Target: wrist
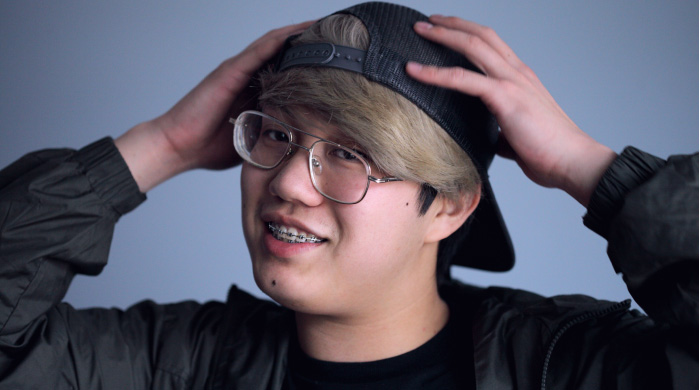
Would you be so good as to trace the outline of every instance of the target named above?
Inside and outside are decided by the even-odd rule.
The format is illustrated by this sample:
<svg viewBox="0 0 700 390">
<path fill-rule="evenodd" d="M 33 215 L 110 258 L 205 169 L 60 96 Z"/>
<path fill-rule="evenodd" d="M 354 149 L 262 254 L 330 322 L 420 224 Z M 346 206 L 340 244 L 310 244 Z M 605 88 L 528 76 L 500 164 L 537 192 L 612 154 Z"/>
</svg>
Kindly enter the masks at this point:
<svg viewBox="0 0 700 390">
<path fill-rule="evenodd" d="M 115 145 L 124 159 L 141 192 L 145 193 L 159 184 L 180 173 L 187 170 L 187 165 L 173 149 L 161 130 L 156 119 L 138 124 L 115 140 Z"/>
<path fill-rule="evenodd" d="M 605 173 L 608 168 L 617 157 L 617 154 L 611 149 L 604 145 L 595 142 L 585 148 L 580 148 L 575 156 L 571 160 L 563 181 L 562 189 L 579 202 L 582 206 L 587 207 L 591 196 L 596 188 L 598 183 Z"/>
</svg>

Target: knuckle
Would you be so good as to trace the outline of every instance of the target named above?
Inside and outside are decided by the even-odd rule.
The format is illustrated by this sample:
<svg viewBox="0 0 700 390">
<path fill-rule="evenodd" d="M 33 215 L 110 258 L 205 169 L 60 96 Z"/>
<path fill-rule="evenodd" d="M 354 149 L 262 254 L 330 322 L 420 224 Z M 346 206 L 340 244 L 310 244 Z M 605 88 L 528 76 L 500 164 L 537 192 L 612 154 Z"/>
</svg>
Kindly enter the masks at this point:
<svg viewBox="0 0 700 390">
<path fill-rule="evenodd" d="M 238 55 L 234 57 L 231 57 L 227 59 L 220 63 L 220 65 L 216 68 L 215 72 L 224 72 L 232 70 L 230 69 L 235 69 Z"/>
<path fill-rule="evenodd" d="M 521 62 L 515 68 L 522 74 L 529 79 L 537 78 L 536 77 L 536 75 L 534 71 L 528 66 L 525 63 Z"/>
<path fill-rule="evenodd" d="M 288 35 L 288 31 L 287 27 L 279 27 L 281 28 L 277 28 L 270 30 L 263 35 L 258 41 L 265 41 L 271 39 L 279 39 Z"/>
<path fill-rule="evenodd" d="M 521 95 L 521 89 L 516 83 L 509 80 L 500 80 L 497 84 L 497 89 L 504 95 L 502 96 L 507 96 L 512 98 Z M 518 101 L 518 99 L 514 99 L 514 101 Z"/>
<path fill-rule="evenodd" d="M 480 34 L 486 37 L 491 38 L 496 38 L 497 36 L 497 32 L 496 34 L 495 30 L 488 26 L 480 26 L 479 29 Z"/>
<path fill-rule="evenodd" d="M 453 16 L 448 16 L 444 18 L 444 20 L 446 23 L 446 24 L 454 26 L 456 24 L 460 22 L 460 18 Z"/>
<path fill-rule="evenodd" d="M 432 66 L 422 66 L 421 70 L 425 76 L 432 78 L 434 78 L 440 76 L 440 69 Z"/>
<path fill-rule="evenodd" d="M 269 30 L 265 35 L 267 36 L 279 34 L 287 28 L 285 27 L 280 27 Z"/>
<path fill-rule="evenodd" d="M 448 30 L 441 26 L 435 25 L 428 31 L 434 35 L 438 37 L 443 37 L 446 33 L 447 31 Z"/>
<path fill-rule="evenodd" d="M 445 74 L 445 78 L 449 81 L 459 81 L 463 79 L 465 73 L 463 68 L 457 67 L 450 67 L 452 68 L 448 68 Z"/>
<path fill-rule="evenodd" d="M 505 92 L 509 94 L 513 94 L 518 93 L 519 87 L 517 84 L 509 80 L 501 80 L 499 84 L 501 89 L 505 91 Z"/>
<path fill-rule="evenodd" d="M 456 16 L 447 16 L 444 20 L 445 24 L 453 28 L 459 28 L 464 23 L 463 19 Z"/>
<path fill-rule="evenodd" d="M 530 78 L 535 78 L 537 77 L 534 71 L 528 66 L 524 64 L 522 66 L 522 71 Z"/>
<path fill-rule="evenodd" d="M 470 34 L 466 36 L 465 41 L 466 46 L 470 48 L 476 48 L 480 46 L 483 42 L 478 36 L 471 34 Z"/>
<path fill-rule="evenodd" d="M 244 71 L 240 69 L 240 63 L 237 57 L 233 57 L 223 61 L 214 71 L 213 74 L 216 78 L 230 79 L 231 80 L 240 81 L 247 80 L 248 76 Z"/>
</svg>

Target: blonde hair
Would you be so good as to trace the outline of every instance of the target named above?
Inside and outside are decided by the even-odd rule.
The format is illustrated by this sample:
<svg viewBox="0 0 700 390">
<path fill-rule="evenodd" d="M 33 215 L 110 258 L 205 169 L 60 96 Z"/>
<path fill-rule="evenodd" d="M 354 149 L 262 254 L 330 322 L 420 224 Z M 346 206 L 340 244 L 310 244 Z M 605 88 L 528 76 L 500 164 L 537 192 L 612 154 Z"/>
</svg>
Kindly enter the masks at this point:
<svg viewBox="0 0 700 390">
<path fill-rule="evenodd" d="M 463 149 L 434 121 L 427 114 L 401 95 L 380 84 L 368 80 L 362 75 L 343 70 L 314 67 L 295 67 L 280 73 L 265 71 L 260 74 L 261 89 L 260 104 L 264 107 L 271 107 L 293 118 L 299 108 L 310 110 L 319 118 L 326 120 L 340 131 L 344 137 L 354 140 L 382 172 L 422 184 L 421 201 L 425 200 L 425 189 L 431 187 L 438 193 L 455 200 L 467 193 L 473 193 L 480 184 L 480 178 L 474 165 Z M 366 29 L 360 20 L 352 16 L 339 14 L 327 17 L 315 24 L 294 40 L 293 45 L 309 43 L 326 42 L 367 50 L 369 37 Z"/>
</svg>

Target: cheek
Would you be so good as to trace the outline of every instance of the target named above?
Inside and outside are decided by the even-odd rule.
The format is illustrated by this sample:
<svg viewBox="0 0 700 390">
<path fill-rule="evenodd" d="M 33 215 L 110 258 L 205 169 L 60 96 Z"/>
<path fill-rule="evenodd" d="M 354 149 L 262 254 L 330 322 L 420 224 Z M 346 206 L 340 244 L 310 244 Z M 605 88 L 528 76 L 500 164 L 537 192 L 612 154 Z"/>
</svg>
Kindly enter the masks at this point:
<svg viewBox="0 0 700 390">
<path fill-rule="evenodd" d="M 250 168 L 244 163 L 242 168 L 240 181 L 242 213 L 244 228 L 245 226 L 248 215 L 247 211 L 250 209 L 250 204 L 252 196 L 251 192 L 254 186 L 254 182 L 251 177 Z"/>
<path fill-rule="evenodd" d="M 242 167 L 240 183 L 242 203 L 244 212 L 248 207 L 248 205 L 256 203 L 266 192 L 269 178 L 269 172 L 252 167 L 245 162 Z"/>
<path fill-rule="evenodd" d="M 376 191 L 374 196 L 369 196 L 358 205 L 353 205 L 354 209 L 347 209 L 348 213 L 338 215 L 344 237 L 338 251 L 339 256 L 350 254 L 354 262 L 348 266 L 353 268 L 352 272 L 359 272 L 361 268 L 364 275 L 385 273 L 390 270 L 394 272 L 412 259 L 417 256 L 423 243 L 424 225 L 423 218 L 418 216 L 416 208 L 416 196 L 415 191 L 393 191 L 385 197 L 380 191 Z"/>
<path fill-rule="evenodd" d="M 241 173 L 240 180 L 242 195 L 247 195 L 252 189 L 260 178 L 255 176 L 258 172 L 247 164 L 248 163 L 243 163 Z M 244 196 L 243 201 L 246 201 L 246 198 Z"/>
<path fill-rule="evenodd" d="M 261 201 L 265 195 L 267 179 L 266 172 L 249 166 L 244 162 L 241 173 L 241 211 L 244 234 L 247 240 L 255 223 L 256 213 L 259 207 Z"/>
</svg>

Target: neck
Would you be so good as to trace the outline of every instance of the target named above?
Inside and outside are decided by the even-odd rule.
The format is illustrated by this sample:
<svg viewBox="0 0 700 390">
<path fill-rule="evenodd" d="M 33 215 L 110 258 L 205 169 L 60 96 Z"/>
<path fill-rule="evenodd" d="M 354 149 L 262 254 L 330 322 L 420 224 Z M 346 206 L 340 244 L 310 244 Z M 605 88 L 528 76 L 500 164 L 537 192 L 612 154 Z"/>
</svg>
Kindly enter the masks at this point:
<svg viewBox="0 0 700 390">
<path fill-rule="evenodd" d="M 437 288 L 434 284 L 422 294 L 403 300 L 403 305 L 387 305 L 380 310 L 373 310 L 369 313 L 361 313 L 345 316 L 316 315 L 296 312 L 297 329 L 300 346 L 305 353 L 316 359 L 337 362 L 368 362 L 393 357 L 410 351 L 420 346 L 432 338 L 446 325 L 449 315 L 448 305 L 438 296 Z"/>
</svg>

